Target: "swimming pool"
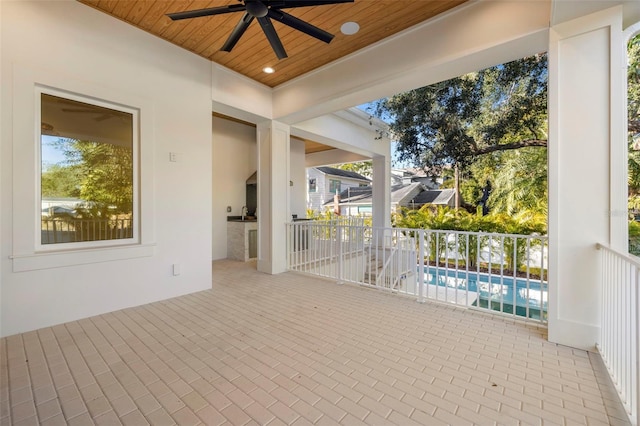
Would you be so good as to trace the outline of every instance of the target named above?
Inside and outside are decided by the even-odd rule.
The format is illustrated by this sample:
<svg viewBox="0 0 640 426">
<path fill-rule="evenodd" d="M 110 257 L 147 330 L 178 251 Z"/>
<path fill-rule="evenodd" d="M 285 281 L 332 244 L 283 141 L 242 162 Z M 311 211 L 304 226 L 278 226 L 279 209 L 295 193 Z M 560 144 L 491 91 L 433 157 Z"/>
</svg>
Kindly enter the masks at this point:
<svg viewBox="0 0 640 426">
<path fill-rule="evenodd" d="M 424 266 L 424 282 L 429 285 L 462 291 L 466 294 L 477 294 L 477 298 L 470 305 L 505 313 L 514 314 L 514 306 L 516 316 L 546 321 L 547 317 L 548 293 L 548 282 L 537 279 L 516 278 L 474 271 L 458 270 L 450 268 Z"/>
</svg>

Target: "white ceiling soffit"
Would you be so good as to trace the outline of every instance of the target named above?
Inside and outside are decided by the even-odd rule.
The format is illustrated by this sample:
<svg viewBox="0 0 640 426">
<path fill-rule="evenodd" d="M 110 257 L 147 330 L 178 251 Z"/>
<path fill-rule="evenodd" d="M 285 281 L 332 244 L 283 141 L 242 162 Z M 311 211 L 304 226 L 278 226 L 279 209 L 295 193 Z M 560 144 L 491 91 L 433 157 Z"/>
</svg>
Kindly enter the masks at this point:
<svg viewBox="0 0 640 426">
<path fill-rule="evenodd" d="M 552 2 L 551 19 L 551 25 L 556 25 L 593 13 L 613 7 L 622 4 L 624 13 L 623 20 L 624 29 L 640 21 L 640 1 L 636 0 L 629 1 L 613 0 L 555 0 Z"/>
</svg>

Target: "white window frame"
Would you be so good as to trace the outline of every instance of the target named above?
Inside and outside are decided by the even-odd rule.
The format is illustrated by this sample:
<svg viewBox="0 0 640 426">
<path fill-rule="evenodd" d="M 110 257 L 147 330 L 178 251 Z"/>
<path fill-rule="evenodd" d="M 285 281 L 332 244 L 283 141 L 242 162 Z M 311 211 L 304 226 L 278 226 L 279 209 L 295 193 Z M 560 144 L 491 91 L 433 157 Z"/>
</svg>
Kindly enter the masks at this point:
<svg viewBox="0 0 640 426">
<path fill-rule="evenodd" d="M 139 244 L 140 225 L 139 210 L 139 129 L 139 122 L 140 112 L 138 108 L 134 108 L 63 91 L 47 87 L 36 85 L 35 96 L 36 125 L 41 122 L 41 95 L 45 94 L 127 113 L 132 115 L 133 183 L 133 207 L 132 212 L 133 234 L 131 238 L 61 243 L 42 244 L 41 231 L 41 218 L 42 190 L 41 192 L 42 173 L 41 126 L 37 126 L 36 139 L 36 156 L 38 165 L 36 183 L 36 189 L 38 196 L 35 231 L 36 240 L 35 245 L 37 252 L 53 252 L 61 250 L 66 250 L 94 248 Z"/>
<path fill-rule="evenodd" d="M 88 80 L 86 76 L 76 76 L 50 69 L 38 68 L 14 62 L 12 70 L 13 79 L 12 128 L 13 150 L 11 175 L 14 188 L 11 196 L 12 208 L 11 259 L 13 272 L 37 270 L 154 256 L 156 240 L 154 204 L 155 200 L 154 170 L 155 166 L 154 125 L 155 108 L 152 100 L 127 92 Z M 138 235 L 136 241 L 122 240 L 115 245 L 102 245 L 92 241 L 90 246 L 71 248 L 69 244 L 58 244 L 50 250 L 40 247 L 40 231 L 34 224 L 41 219 L 40 168 L 40 107 L 36 100 L 38 88 L 55 90 L 67 96 L 74 94 L 93 103 L 102 101 L 139 111 L 137 188 Z"/>
</svg>

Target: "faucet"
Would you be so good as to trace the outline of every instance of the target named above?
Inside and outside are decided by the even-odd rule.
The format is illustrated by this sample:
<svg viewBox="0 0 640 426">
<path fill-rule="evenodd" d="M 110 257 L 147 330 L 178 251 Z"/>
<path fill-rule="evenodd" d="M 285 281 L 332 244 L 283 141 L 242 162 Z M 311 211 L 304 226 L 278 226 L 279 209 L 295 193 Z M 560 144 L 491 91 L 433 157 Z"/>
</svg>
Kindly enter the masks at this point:
<svg viewBox="0 0 640 426">
<path fill-rule="evenodd" d="M 243 206 L 241 210 L 241 218 L 244 222 L 246 216 L 248 212 L 248 210 L 246 206 Z"/>
</svg>

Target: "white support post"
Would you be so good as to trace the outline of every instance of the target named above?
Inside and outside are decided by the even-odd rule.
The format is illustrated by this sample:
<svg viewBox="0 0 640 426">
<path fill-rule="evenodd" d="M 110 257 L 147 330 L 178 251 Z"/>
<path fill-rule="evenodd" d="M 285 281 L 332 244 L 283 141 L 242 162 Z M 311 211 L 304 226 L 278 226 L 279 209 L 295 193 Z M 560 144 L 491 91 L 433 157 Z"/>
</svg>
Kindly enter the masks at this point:
<svg viewBox="0 0 640 426">
<path fill-rule="evenodd" d="M 259 271 L 274 274 L 285 272 L 287 267 L 286 256 L 286 239 L 285 224 L 290 221 L 289 183 L 290 179 L 289 143 L 290 139 L 290 129 L 288 125 L 274 121 L 269 121 L 257 124 L 258 151 L 258 209 L 257 213 L 259 246 L 257 267 Z"/>
<path fill-rule="evenodd" d="M 390 228 L 391 224 L 390 218 L 391 208 L 390 186 L 391 178 L 390 155 L 374 157 L 372 161 L 373 167 L 373 180 L 372 184 L 373 194 L 372 212 L 373 218 L 373 228 Z"/>
<path fill-rule="evenodd" d="M 623 108 L 619 106 L 622 74 L 617 67 L 624 45 L 622 41 L 622 5 L 605 10 L 554 26 L 550 30 L 549 53 L 549 245 L 549 341 L 556 343 L 591 350 L 598 339 L 601 312 L 599 300 L 600 291 L 597 256 L 592 244 L 599 241 L 610 242 L 619 247 L 625 234 L 621 220 L 622 199 L 626 196 L 624 180 L 620 175 L 624 162 L 621 158 L 619 144 L 626 145 L 619 130 Z M 580 152 L 580 161 L 574 161 L 576 152 Z"/>
<path fill-rule="evenodd" d="M 418 297 L 417 301 L 420 303 L 425 303 L 424 286 L 424 273 L 425 275 L 424 266 L 424 230 L 419 228 L 418 233 L 418 281 Z"/>
<path fill-rule="evenodd" d="M 343 258 L 343 249 L 342 238 L 343 228 L 338 219 L 337 223 L 336 232 L 337 253 L 338 259 L 337 282 L 337 284 L 344 284 L 343 277 L 344 269 Z"/>
</svg>

